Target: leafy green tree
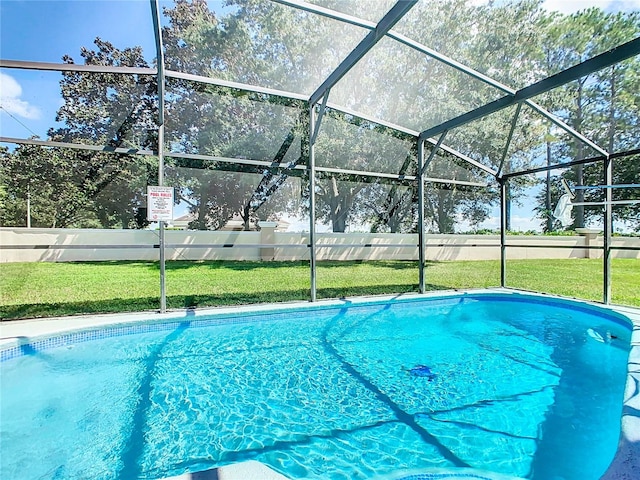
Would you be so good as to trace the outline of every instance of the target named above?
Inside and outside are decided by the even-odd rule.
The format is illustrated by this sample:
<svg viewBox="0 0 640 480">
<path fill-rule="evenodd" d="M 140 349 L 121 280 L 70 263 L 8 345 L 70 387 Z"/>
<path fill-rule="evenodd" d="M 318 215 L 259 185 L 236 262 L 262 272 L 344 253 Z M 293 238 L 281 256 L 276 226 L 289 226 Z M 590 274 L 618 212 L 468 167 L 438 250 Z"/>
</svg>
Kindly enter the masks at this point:
<svg viewBox="0 0 640 480">
<path fill-rule="evenodd" d="M 59 149 L 49 149 L 28 145 L 20 145 L 12 154 L 6 150 L 1 153 L 0 177 L 6 191 L 6 195 L 0 218 L 3 226 L 25 226 L 29 224 L 33 227 L 56 228 L 76 228 L 99 227 L 99 222 L 92 204 L 83 190 L 83 183 L 75 173 L 74 156 L 68 156 L 69 150 Z"/>
<path fill-rule="evenodd" d="M 611 152 L 623 152 L 637 148 L 640 132 L 638 96 L 634 94 L 640 87 L 638 72 L 640 68 L 640 59 L 633 58 L 594 73 L 555 91 L 545 99 L 549 108 L 583 134 Z M 554 15 L 549 18 L 545 53 L 547 71 L 551 74 L 605 51 L 640 35 L 640 14 L 636 12 L 611 14 L 592 8 L 569 16 Z M 603 185 L 605 180 L 602 165 L 598 164 L 586 166 L 577 165 L 562 175 L 573 186 Z M 640 179 L 632 157 L 614 161 L 614 183 L 637 183 Z M 573 228 L 582 227 L 590 221 L 602 221 L 602 206 L 577 206 L 573 208 L 575 220 Z M 580 142 L 559 146 L 558 156 L 575 159 L 598 155 Z M 613 208 L 614 220 L 635 222 L 640 213 L 640 208 L 636 204 Z M 604 191 L 600 189 L 587 189 L 577 188 L 575 202 L 600 202 L 604 200 Z M 614 189 L 614 200 L 636 199 L 637 190 Z M 554 205 L 557 200 L 553 185 L 547 183 L 544 201 L 547 205 L 552 197 Z"/>
<path fill-rule="evenodd" d="M 177 187 L 180 195 L 196 218 L 190 226 L 194 228 L 222 228 L 232 217 L 240 217 L 247 229 L 260 218 L 264 219 L 285 206 L 268 199 L 283 198 L 276 193 L 292 172 L 288 171 L 303 160 L 301 154 L 303 137 L 309 136 L 300 123 L 304 110 L 299 102 L 277 97 L 173 79 L 168 84 L 169 96 L 167 122 L 167 139 L 172 151 L 231 159 L 259 160 L 272 162 L 272 167 L 261 170 L 224 161 L 179 159 L 179 164 L 191 170 L 176 169 L 170 181 Z M 173 7 L 163 10 L 170 22 L 163 30 L 168 68 L 196 74 L 260 85 L 266 80 L 260 75 L 273 67 L 261 54 L 251 55 L 258 48 L 276 48 L 265 46 L 264 28 L 253 15 L 270 16 L 271 11 L 251 2 L 242 3 L 221 19 L 209 9 L 205 1 L 177 1 Z M 292 10 L 279 8 L 281 15 Z M 231 175 L 231 169 L 245 175 Z M 198 172 L 199 168 L 218 172 Z"/>
</svg>

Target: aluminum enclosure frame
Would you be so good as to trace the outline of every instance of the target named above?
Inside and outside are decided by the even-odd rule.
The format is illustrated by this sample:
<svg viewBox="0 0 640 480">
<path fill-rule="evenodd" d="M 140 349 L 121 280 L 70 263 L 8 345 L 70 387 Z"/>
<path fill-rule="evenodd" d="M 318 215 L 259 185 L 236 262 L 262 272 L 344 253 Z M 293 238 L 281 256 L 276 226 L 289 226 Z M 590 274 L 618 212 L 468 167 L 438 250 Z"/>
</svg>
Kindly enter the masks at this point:
<svg viewBox="0 0 640 480">
<path fill-rule="evenodd" d="M 516 91 L 391 29 L 419 0 L 399 0 L 377 24 L 311 4 L 294 0 L 271 0 L 278 3 L 371 30 L 369 34 L 359 43 L 309 97 L 300 94 L 166 70 L 165 66 L 158 0 L 150 0 L 156 47 L 157 68 L 142 68 L 93 65 L 59 64 L 13 60 L 0 60 L 0 67 L 67 72 L 108 73 L 156 76 L 158 84 L 158 152 L 141 150 L 7 137 L 0 137 L 0 142 L 79 149 L 137 155 L 153 155 L 158 157 L 159 165 L 158 185 L 164 185 L 164 157 L 198 158 L 261 166 L 271 166 L 270 162 L 246 159 L 233 159 L 164 151 L 164 103 L 166 78 L 175 78 L 250 92 L 298 100 L 307 105 L 309 116 L 308 130 L 309 146 L 307 165 L 295 165 L 294 169 L 308 171 L 310 186 L 310 247 L 311 300 L 316 301 L 316 274 L 315 185 L 316 175 L 321 172 L 358 175 L 416 182 L 418 191 L 419 287 L 421 292 L 425 291 L 424 191 L 425 182 L 435 182 L 482 187 L 487 186 L 477 183 L 424 177 L 425 171 L 430 161 L 438 150 L 442 150 L 485 172 L 496 180 L 501 192 L 501 285 L 506 288 L 506 185 L 510 178 L 545 171 L 544 167 L 505 174 L 502 170 L 521 107 L 526 104 L 575 138 L 603 155 L 599 157 L 549 166 L 546 170 L 561 169 L 575 165 L 602 161 L 605 167 L 607 185 L 612 181 L 612 159 L 616 157 L 532 101 L 533 97 L 601 69 L 640 54 L 640 37 L 559 73 Z M 384 36 L 392 39 L 507 94 L 503 97 L 457 117 L 419 132 L 327 102 L 332 89 Z M 315 166 L 315 142 L 326 107 L 396 130 L 415 139 L 418 153 L 418 175 L 411 176 Z M 448 131 L 512 105 L 517 105 L 500 165 L 497 171 L 447 146 L 443 141 Z M 608 188 L 605 213 L 604 280 L 603 302 L 609 304 L 611 296 L 611 225 L 612 221 L 611 190 Z M 160 222 L 160 311 L 166 311 L 164 241 L 164 222 Z M 425 160 L 425 141 L 431 145 L 429 157 Z"/>
</svg>

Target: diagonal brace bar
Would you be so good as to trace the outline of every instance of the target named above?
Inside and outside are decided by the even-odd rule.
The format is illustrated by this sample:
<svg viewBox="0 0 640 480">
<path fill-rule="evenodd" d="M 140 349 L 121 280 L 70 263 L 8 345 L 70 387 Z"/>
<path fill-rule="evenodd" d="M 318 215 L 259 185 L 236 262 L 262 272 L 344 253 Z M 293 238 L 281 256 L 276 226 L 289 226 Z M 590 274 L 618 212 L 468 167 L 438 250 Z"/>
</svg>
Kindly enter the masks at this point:
<svg viewBox="0 0 640 480">
<path fill-rule="evenodd" d="M 327 90 L 324 95 L 322 103 L 320 106 L 318 117 L 315 123 L 315 126 L 311 136 L 310 143 L 315 145 L 320 128 L 322 120 L 326 111 L 327 100 L 330 92 L 331 91 Z"/>
<path fill-rule="evenodd" d="M 428 167 L 435 156 L 437 151 L 441 146 L 448 132 L 449 131 L 444 131 L 440 136 L 436 143 L 432 148 L 429 157 L 424 161 L 421 169 L 419 174 L 421 178 L 425 173 Z"/>
<path fill-rule="evenodd" d="M 502 172 L 504 164 L 506 160 L 516 126 L 522 106 L 522 103 L 519 103 L 516 108 L 516 110 L 512 119 L 511 125 L 507 140 L 505 144 L 501 160 L 496 177 L 497 176 L 500 176 Z"/>
</svg>

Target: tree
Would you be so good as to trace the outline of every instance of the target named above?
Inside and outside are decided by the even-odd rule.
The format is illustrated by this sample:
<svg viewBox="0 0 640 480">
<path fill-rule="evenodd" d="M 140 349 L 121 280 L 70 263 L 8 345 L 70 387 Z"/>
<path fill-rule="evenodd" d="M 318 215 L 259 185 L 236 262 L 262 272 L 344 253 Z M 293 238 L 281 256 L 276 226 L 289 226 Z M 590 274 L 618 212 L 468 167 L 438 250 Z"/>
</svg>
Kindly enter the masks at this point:
<svg viewBox="0 0 640 480">
<path fill-rule="evenodd" d="M 99 227 L 100 225 L 91 201 L 83 189 L 83 182 L 79 179 L 74 166 L 74 157 L 69 155 L 69 150 L 59 149 L 51 149 L 28 145 L 21 145 L 12 154 L 5 149 L 1 154 L 0 177 L 7 192 L 0 218 L 3 226 L 26 226 L 52 228 L 76 228 Z"/>
<path fill-rule="evenodd" d="M 293 167 L 302 161 L 302 139 L 309 134 L 303 130 L 301 119 L 306 109 L 300 102 L 284 98 L 172 79 L 168 84 L 169 91 L 167 137 L 173 151 L 226 158 L 230 161 L 179 159 L 182 175 L 170 178 L 197 218 L 191 228 L 219 228 L 236 216 L 241 217 L 246 230 L 258 220 L 258 209 L 263 220 L 284 204 L 274 205 L 270 198 L 279 198 L 277 192 L 287 180 Z M 231 13 L 219 19 L 208 7 L 205 1 L 178 1 L 173 8 L 166 8 L 165 13 L 171 21 L 163 30 L 168 67 L 186 72 L 259 85 L 266 81 L 264 75 L 275 65 L 266 58 L 275 46 L 263 45 L 270 40 L 264 36 L 264 26 L 259 19 L 274 22 L 272 11 L 278 7 L 263 7 L 257 2 L 244 2 Z M 232 159 L 269 161 L 273 166 L 261 170 L 231 163 Z M 198 168 L 226 172 L 234 170 L 245 175 L 199 172 Z M 280 9 L 279 18 L 284 21 L 291 16 L 282 16 L 294 9 Z M 261 45 L 263 52 L 255 53 Z"/>
<path fill-rule="evenodd" d="M 559 116 L 566 119 L 574 128 L 610 152 L 619 152 L 637 148 L 640 134 L 640 107 L 636 93 L 640 87 L 640 80 L 637 73 L 640 68 L 640 59 L 633 58 L 603 70 L 596 72 L 558 90 L 546 98 L 547 105 Z M 640 34 L 640 15 L 636 12 L 612 14 L 593 8 L 568 16 L 555 15 L 549 18 L 546 56 L 547 68 L 561 69 L 566 68 L 636 37 Z M 587 166 L 578 165 L 562 175 L 571 184 L 578 187 L 603 184 L 605 180 L 601 162 Z M 614 162 L 614 183 L 637 183 L 640 179 L 632 158 Z M 576 206 L 574 227 L 581 227 L 590 221 L 602 220 L 602 208 L 598 206 Z M 565 143 L 559 156 L 577 159 L 598 155 L 579 141 L 574 144 Z M 638 217 L 640 209 L 636 204 L 613 209 L 614 220 L 635 223 L 633 219 Z M 604 190 L 577 188 L 575 202 L 603 202 Z M 614 199 L 635 199 L 637 191 L 614 189 Z M 553 185 L 547 183 L 546 190 L 555 203 L 562 191 L 555 192 Z"/>
<path fill-rule="evenodd" d="M 3 220 L 9 224 L 24 224 L 26 199 L 30 198 L 33 225 L 51 227 L 102 227 L 139 228 L 146 225 L 144 196 L 147 184 L 157 182 L 157 161 L 149 157 L 79 150 L 22 145 L 12 154 L 4 152 L 3 172 L 10 193 L 12 214 L 6 212 Z M 72 72 L 63 72 L 60 85 L 63 103 L 57 114 L 56 121 L 64 123 L 62 127 L 48 130 L 51 141 L 137 149 L 157 149 L 157 105 L 156 82 L 154 76 Z M 147 67 L 140 48 L 129 48 L 121 51 L 99 38 L 95 40 L 96 50 L 82 49 L 80 54 L 86 64 Z M 65 56 L 64 61 L 70 64 L 75 63 L 71 57 Z"/>
<path fill-rule="evenodd" d="M 330 109 L 325 114 L 316 147 L 316 163 L 317 167 L 341 168 L 355 171 L 415 175 L 415 141 L 388 128 L 345 114 Z M 397 202 L 387 196 L 390 180 L 383 184 L 374 177 L 358 176 L 349 174 L 325 173 L 318 178 L 316 195 L 318 207 L 317 218 L 331 224 L 334 232 L 345 232 L 350 222 L 360 225 L 371 224 L 377 230 L 388 228 L 395 231 L 405 223 L 402 216 L 409 212 L 406 208 L 398 208 Z M 396 190 L 400 183 L 395 180 Z M 406 204 L 406 195 L 401 205 Z"/>
</svg>

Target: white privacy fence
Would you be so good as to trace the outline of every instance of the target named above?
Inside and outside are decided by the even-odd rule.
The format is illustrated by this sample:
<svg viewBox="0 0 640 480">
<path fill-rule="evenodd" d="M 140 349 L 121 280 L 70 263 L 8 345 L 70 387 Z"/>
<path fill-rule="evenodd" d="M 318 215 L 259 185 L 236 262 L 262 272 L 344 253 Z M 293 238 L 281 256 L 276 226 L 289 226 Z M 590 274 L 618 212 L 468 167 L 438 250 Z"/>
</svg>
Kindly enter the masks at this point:
<svg viewBox="0 0 640 480">
<path fill-rule="evenodd" d="M 151 261 L 159 259 L 159 232 L 149 230 L 74 229 L 0 228 L 0 262 L 50 262 L 136 260 Z M 267 224 L 258 231 L 196 231 L 170 230 L 165 232 L 166 260 L 280 260 L 285 261 L 308 260 L 310 255 L 310 238 L 308 233 L 275 232 L 275 224 Z M 418 260 L 418 234 L 354 233 L 316 233 L 316 252 L 318 260 Z M 603 238 L 594 231 L 574 236 L 553 236 L 507 235 L 507 259 L 541 259 L 602 258 Z M 459 260 L 500 260 L 500 239 L 498 235 L 462 235 L 430 234 L 425 237 L 425 259 L 438 261 Z M 611 254 L 614 258 L 640 258 L 640 237 L 612 237 Z"/>
</svg>

